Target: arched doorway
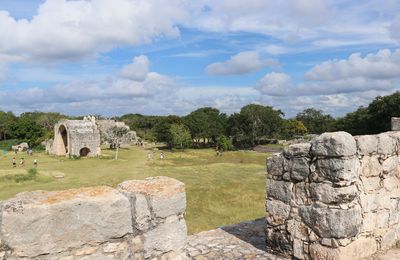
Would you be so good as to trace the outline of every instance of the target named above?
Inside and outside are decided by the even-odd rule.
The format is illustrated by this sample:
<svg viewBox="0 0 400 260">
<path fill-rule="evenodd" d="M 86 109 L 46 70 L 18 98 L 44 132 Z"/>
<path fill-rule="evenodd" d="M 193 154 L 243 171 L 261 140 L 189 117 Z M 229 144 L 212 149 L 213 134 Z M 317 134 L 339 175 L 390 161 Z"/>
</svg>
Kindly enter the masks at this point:
<svg viewBox="0 0 400 260">
<path fill-rule="evenodd" d="M 79 150 L 81 151 L 79 152 L 81 157 L 85 157 L 90 153 L 90 149 L 86 147 L 83 148 Z"/>
<path fill-rule="evenodd" d="M 57 155 L 66 155 L 68 152 L 68 135 L 66 127 L 63 125 L 61 125 L 58 130 L 58 134 L 57 151 Z"/>
</svg>

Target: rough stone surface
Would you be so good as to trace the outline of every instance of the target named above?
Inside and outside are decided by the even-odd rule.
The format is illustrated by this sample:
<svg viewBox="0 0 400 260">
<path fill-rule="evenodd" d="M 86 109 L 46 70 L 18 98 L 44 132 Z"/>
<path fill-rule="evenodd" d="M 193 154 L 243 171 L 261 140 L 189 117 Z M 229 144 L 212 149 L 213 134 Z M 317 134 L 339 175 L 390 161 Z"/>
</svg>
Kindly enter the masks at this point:
<svg viewBox="0 0 400 260">
<path fill-rule="evenodd" d="M 285 147 L 283 151 L 283 155 L 287 157 L 300 157 L 309 156 L 311 145 L 310 143 L 298 143 L 300 144 L 295 144 Z"/>
<path fill-rule="evenodd" d="M 304 157 L 300 157 L 302 158 L 292 158 L 289 162 L 289 169 L 291 176 L 292 179 L 296 181 L 302 181 L 309 177 L 310 172 L 309 165 L 310 160 Z"/>
<path fill-rule="evenodd" d="M 56 192 L 46 192 L 42 191 L 22 193 L 4 203 L 4 208 L 2 215 L 1 231 L 4 242 L 21 256 L 33 257 L 42 254 L 59 252 L 70 248 L 97 241 L 106 241 L 111 238 L 122 237 L 132 232 L 131 214 L 127 198 L 115 190 L 107 187 L 97 187 L 95 188 L 85 188 Z"/>
<path fill-rule="evenodd" d="M 352 201 L 358 197 L 358 191 L 357 186 L 353 185 L 345 187 L 333 187 L 332 184 L 324 183 L 310 183 L 310 192 L 313 200 L 320 201 L 326 204 L 334 204 L 347 203 Z"/>
<path fill-rule="evenodd" d="M 358 150 L 358 154 L 363 155 L 370 155 L 376 153 L 377 153 L 378 141 L 376 135 L 362 135 L 360 136 L 356 136 L 354 137 L 356 141 Z"/>
<path fill-rule="evenodd" d="M 173 251 L 171 250 L 180 251 L 185 247 L 187 237 L 186 236 L 187 232 L 186 225 L 184 220 L 175 216 L 172 216 L 168 218 L 167 217 L 166 221 L 155 228 L 144 234 L 144 243 L 143 245 L 145 253 L 145 257 L 155 256 L 159 256 L 164 252 Z"/>
<path fill-rule="evenodd" d="M 389 155 L 396 153 L 396 140 L 393 138 L 387 133 L 382 133 L 378 135 L 377 136 L 378 143 L 377 152 L 378 154 Z"/>
<path fill-rule="evenodd" d="M 310 206 L 305 206 L 300 209 L 300 215 L 303 221 L 317 234 L 321 237 L 326 238 L 341 238 L 354 237 L 360 232 L 362 220 L 361 209 L 359 206 L 355 206 L 354 208 L 346 210 L 339 209 L 323 208 L 317 208 Z"/>
<path fill-rule="evenodd" d="M 285 158 L 280 154 L 276 154 L 267 159 L 267 162 L 268 174 L 275 176 L 282 176 L 284 173 L 284 162 Z"/>
<path fill-rule="evenodd" d="M 360 175 L 362 176 L 369 177 L 380 176 L 383 171 L 382 165 L 380 163 L 377 157 L 371 156 L 373 157 L 368 156 L 364 156 L 361 161 Z"/>
<path fill-rule="evenodd" d="M 350 181 L 354 181 L 357 177 L 357 166 L 358 166 L 356 158 L 345 159 L 339 158 L 331 158 L 329 159 L 321 159 L 317 160 L 316 165 L 316 169 L 319 174 L 323 177 L 333 182 L 338 182 L 343 181 L 347 182 Z"/>
<path fill-rule="evenodd" d="M 121 192 L 131 194 L 142 194 L 147 198 L 156 217 L 165 218 L 169 216 L 181 214 L 185 211 L 186 205 L 186 198 L 185 187 L 183 183 L 171 178 L 165 177 L 151 177 L 142 181 L 138 180 L 126 181 L 122 183 L 117 187 Z"/>
<path fill-rule="evenodd" d="M 279 200 L 283 202 L 289 203 L 291 198 L 292 193 L 293 183 L 285 181 L 278 181 L 271 179 L 267 179 L 266 185 L 267 193 L 267 197 L 271 197 L 275 199 Z"/>
<path fill-rule="evenodd" d="M 346 156 L 350 156 L 355 155 L 357 150 L 356 146 L 356 142 L 354 138 L 349 133 L 343 132 L 334 132 L 332 133 L 325 133 L 321 135 L 314 140 L 311 145 L 311 153 L 315 156 L 337 157 Z"/>
<path fill-rule="evenodd" d="M 266 204 L 267 212 L 266 218 L 268 223 L 271 225 L 281 225 L 285 223 L 286 219 L 288 219 L 290 211 L 290 206 L 278 200 L 267 200 Z"/>
</svg>

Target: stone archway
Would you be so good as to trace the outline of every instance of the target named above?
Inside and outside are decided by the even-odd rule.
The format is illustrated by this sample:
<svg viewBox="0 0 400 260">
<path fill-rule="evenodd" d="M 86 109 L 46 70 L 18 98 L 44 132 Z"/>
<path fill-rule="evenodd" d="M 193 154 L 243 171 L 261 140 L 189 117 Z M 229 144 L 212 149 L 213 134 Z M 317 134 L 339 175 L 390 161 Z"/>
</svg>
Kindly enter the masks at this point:
<svg viewBox="0 0 400 260">
<path fill-rule="evenodd" d="M 83 148 L 79 150 L 81 151 L 79 153 L 81 157 L 85 157 L 88 156 L 89 152 L 90 154 L 90 149 L 86 147 Z"/>
<path fill-rule="evenodd" d="M 66 128 L 64 125 L 60 125 L 58 129 L 57 136 L 58 134 L 57 143 L 57 155 L 66 155 L 68 152 L 68 133 Z"/>
</svg>

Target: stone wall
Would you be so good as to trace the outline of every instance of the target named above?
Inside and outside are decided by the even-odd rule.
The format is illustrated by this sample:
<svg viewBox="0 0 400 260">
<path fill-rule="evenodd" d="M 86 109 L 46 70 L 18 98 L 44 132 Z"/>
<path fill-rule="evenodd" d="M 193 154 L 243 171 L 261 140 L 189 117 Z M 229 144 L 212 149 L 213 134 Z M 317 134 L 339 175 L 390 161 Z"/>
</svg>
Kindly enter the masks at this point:
<svg viewBox="0 0 400 260">
<path fill-rule="evenodd" d="M 392 117 L 391 120 L 391 130 L 394 131 L 400 131 L 400 118 L 398 117 Z"/>
<path fill-rule="evenodd" d="M 43 191 L 27 192 L 18 194 L 14 198 L 0 202 L 0 259 L 62 259 L 66 260 L 85 259 L 184 259 L 184 249 L 187 237 L 186 225 L 183 216 L 186 205 L 186 198 L 184 184 L 171 178 L 163 177 L 156 177 L 140 181 L 127 181 L 122 183 L 115 189 L 103 186 L 51 192 Z"/>
<path fill-rule="evenodd" d="M 268 170 L 266 187 L 267 191 L 266 206 L 266 215 L 267 225 L 266 232 L 268 249 L 277 253 L 301 259 L 357 259 L 369 256 L 392 246 L 400 236 L 400 184 L 399 161 L 400 132 L 389 132 L 376 135 L 352 136 L 344 131 L 343 132 L 325 133 L 308 143 L 292 145 L 284 149 L 283 153 L 275 155 L 268 160 L 267 165 Z"/>
</svg>

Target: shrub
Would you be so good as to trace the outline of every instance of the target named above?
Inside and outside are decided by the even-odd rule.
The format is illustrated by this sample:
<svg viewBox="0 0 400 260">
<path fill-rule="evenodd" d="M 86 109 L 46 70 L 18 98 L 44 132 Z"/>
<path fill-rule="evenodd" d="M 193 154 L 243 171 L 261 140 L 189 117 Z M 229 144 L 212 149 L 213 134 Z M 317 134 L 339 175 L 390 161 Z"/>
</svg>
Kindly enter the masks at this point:
<svg viewBox="0 0 400 260">
<path fill-rule="evenodd" d="M 234 147 L 230 139 L 224 135 L 223 135 L 219 137 L 218 136 L 217 143 L 219 149 L 223 149 L 225 151 L 233 150 L 234 148 Z"/>
</svg>

